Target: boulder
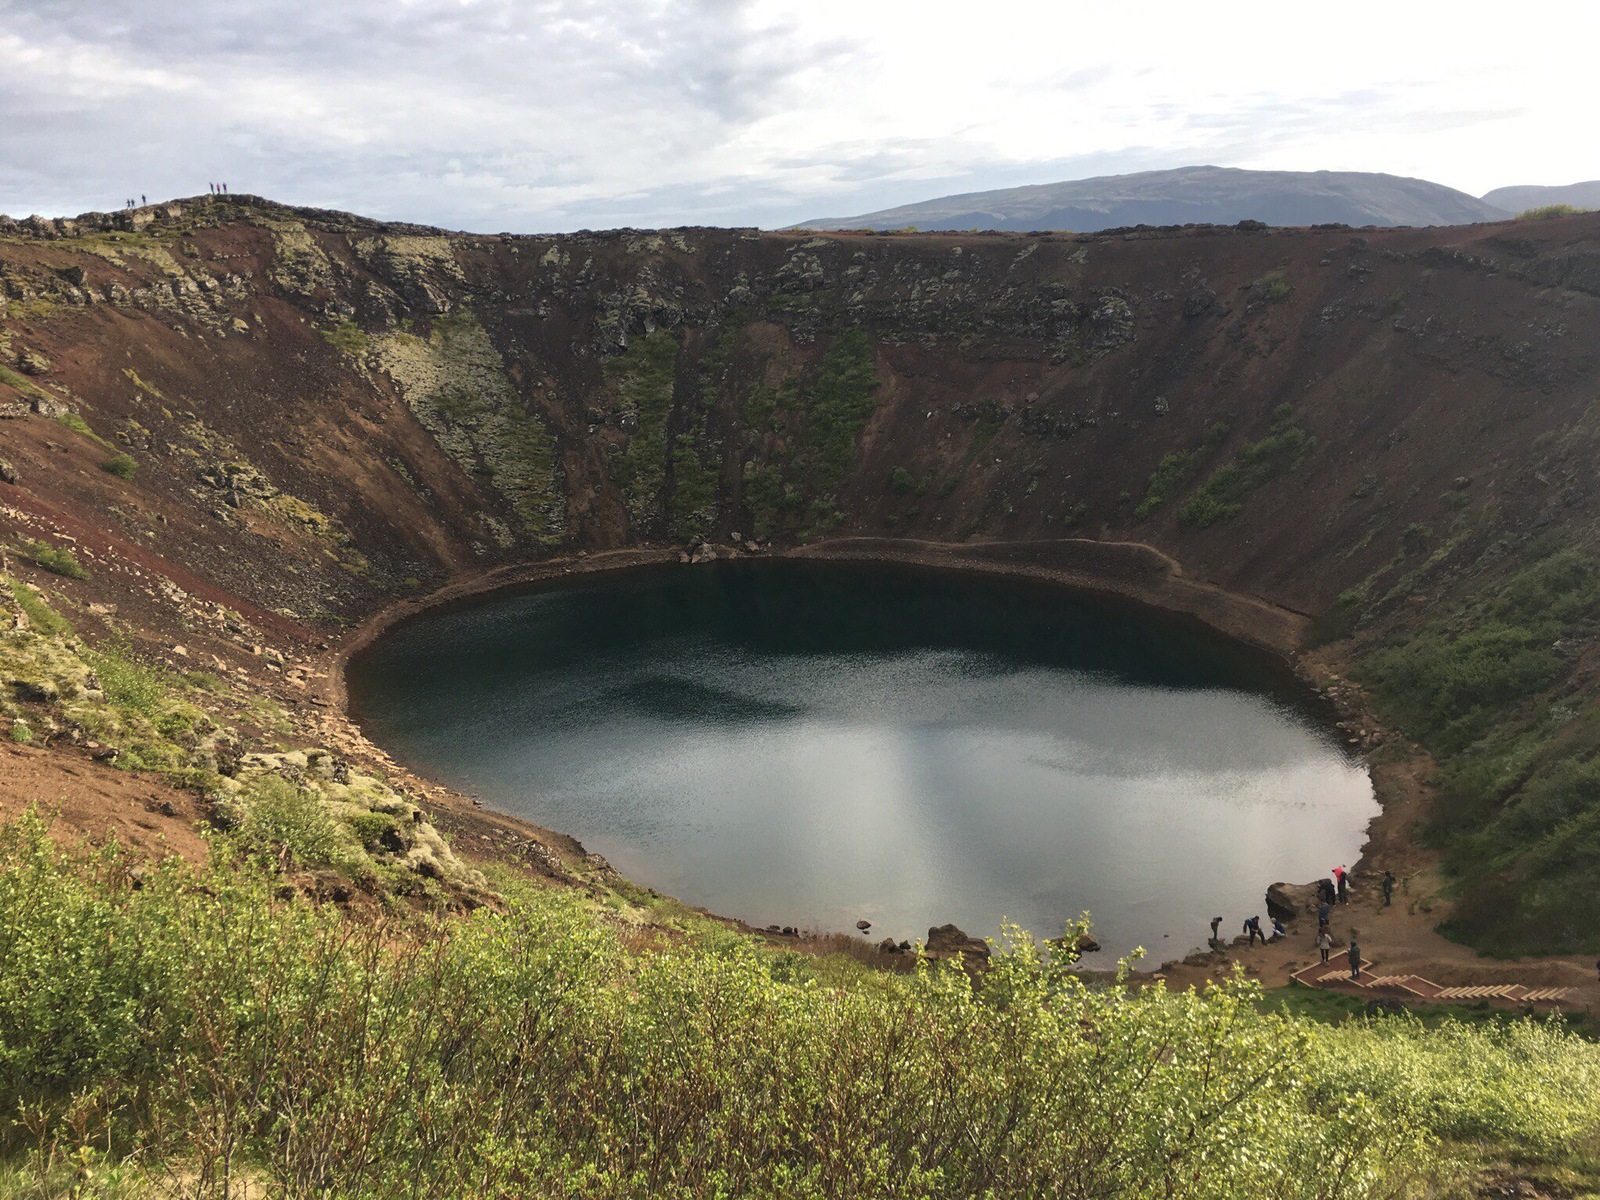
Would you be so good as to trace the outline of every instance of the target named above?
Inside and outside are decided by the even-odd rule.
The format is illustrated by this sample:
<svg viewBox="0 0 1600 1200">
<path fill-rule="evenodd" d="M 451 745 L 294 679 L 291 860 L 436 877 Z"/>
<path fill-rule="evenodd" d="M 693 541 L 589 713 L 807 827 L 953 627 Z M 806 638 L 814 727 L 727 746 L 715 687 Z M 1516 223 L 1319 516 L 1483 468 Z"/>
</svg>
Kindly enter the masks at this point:
<svg viewBox="0 0 1600 1200">
<path fill-rule="evenodd" d="M 1315 883 L 1297 884 L 1278 882 L 1268 888 L 1265 896 L 1268 914 L 1287 923 L 1305 915 L 1314 914 L 1318 904 Z"/>
<path fill-rule="evenodd" d="M 14 485 L 19 482 L 19 477 L 17 472 L 13 465 L 6 460 L 0 459 L 0 482 Z"/>
<path fill-rule="evenodd" d="M 990 948 L 985 941 L 970 936 L 953 924 L 946 924 L 941 926 L 929 928 L 924 950 L 931 957 L 941 958 L 958 957 L 970 962 L 986 964 L 991 953 Z"/>
<path fill-rule="evenodd" d="M 36 350 L 26 349 L 19 353 L 17 360 L 19 369 L 25 374 L 32 376 L 39 376 L 48 373 L 52 365 L 51 360 L 41 352 Z"/>
</svg>

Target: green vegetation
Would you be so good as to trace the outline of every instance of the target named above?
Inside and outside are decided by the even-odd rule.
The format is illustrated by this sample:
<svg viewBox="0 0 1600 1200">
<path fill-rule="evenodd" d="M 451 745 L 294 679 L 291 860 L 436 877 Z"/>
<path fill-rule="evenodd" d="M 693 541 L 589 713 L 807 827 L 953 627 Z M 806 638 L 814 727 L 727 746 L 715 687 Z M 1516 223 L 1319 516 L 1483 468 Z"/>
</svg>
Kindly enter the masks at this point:
<svg viewBox="0 0 1600 1200">
<path fill-rule="evenodd" d="M 889 489 L 894 495 L 901 496 L 915 495 L 920 496 L 925 495 L 931 483 L 931 475 L 926 475 L 920 480 L 905 468 L 897 466 L 891 469 L 889 480 Z"/>
<path fill-rule="evenodd" d="M 1572 674 L 1565 643 L 1589 635 L 1600 618 L 1600 579 L 1589 555 L 1551 535 L 1519 547 L 1510 569 L 1479 562 L 1485 581 L 1476 593 L 1433 618 L 1386 637 L 1363 656 L 1359 675 L 1399 726 L 1441 760 L 1444 788 L 1433 819 L 1432 835 L 1448 852 L 1447 863 L 1461 880 L 1472 881 L 1446 930 L 1484 949 L 1510 954 L 1600 950 L 1600 708 Z M 1343 607 L 1356 615 L 1367 610 L 1364 593 L 1354 593 Z M 1509 552 L 1503 544 L 1485 549 L 1491 557 Z"/>
<path fill-rule="evenodd" d="M 82 580 L 89 578 L 89 572 L 78 561 L 69 549 L 53 547 L 41 539 L 34 539 L 23 543 L 19 550 L 22 556 L 49 572 L 69 578 Z"/>
<path fill-rule="evenodd" d="M 634 528 L 644 528 L 659 512 L 667 475 L 667 426 L 671 415 L 680 341 L 674 332 L 662 330 L 633 340 L 623 353 L 606 362 L 605 375 L 625 415 L 636 422 L 625 449 L 614 459 L 613 476 L 621 491 Z"/>
<path fill-rule="evenodd" d="M 1588 211 L 1565 203 L 1559 203 L 1528 209 L 1518 214 L 1516 220 L 1543 220 L 1579 214 Z"/>
<path fill-rule="evenodd" d="M 109 442 L 94 431 L 87 421 L 80 414 L 69 410 L 61 413 L 57 418 L 60 424 L 73 432 L 85 437 L 108 449 L 113 448 Z"/>
<path fill-rule="evenodd" d="M 1145 495 L 1135 510 L 1135 519 L 1144 519 L 1177 495 L 1198 472 L 1222 444 L 1230 431 L 1230 427 L 1225 421 L 1210 425 L 1200 446 L 1193 450 L 1167 455 L 1160 462 L 1148 481 Z"/>
<path fill-rule="evenodd" d="M 565 535 L 565 491 L 551 434 L 510 381 L 505 364 L 484 327 L 469 310 L 434 317 L 426 339 L 403 333 L 370 337 L 369 365 L 390 375 L 420 422 L 445 452 L 467 473 L 486 477 L 505 500 L 526 534 L 542 544 L 554 544 Z M 489 533 L 504 550 L 517 541 L 507 526 L 488 512 L 482 519 Z"/>
<path fill-rule="evenodd" d="M 755 432 L 778 443 L 765 463 L 746 463 L 744 500 L 757 536 L 765 538 L 782 531 L 804 536 L 837 526 L 844 518 L 837 505 L 836 493 L 854 470 L 859 438 L 876 407 L 877 373 L 870 342 L 861 330 L 850 330 L 836 337 L 823 356 L 814 379 L 807 386 L 791 380 L 771 401 L 771 408 L 759 407 L 767 416 L 764 428 L 756 423 L 755 411 L 746 410 Z"/>
<path fill-rule="evenodd" d="M 103 470 L 126 481 L 132 479 L 137 470 L 137 462 L 131 455 L 124 452 L 116 455 L 101 464 Z"/>
<path fill-rule="evenodd" d="M 1184 525 L 1202 528 L 1233 518 L 1242 510 L 1244 500 L 1254 491 L 1269 481 L 1299 468 L 1317 445 L 1316 439 L 1296 423 L 1291 406 L 1284 404 L 1275 410 L 1273 427 L 1267 436 L 1244 447 L 1235 458 L 1213 474 L 1180 511 L 1179 518 Z"/>
<path fill-rule="evenodd" d="M 18 606 L 27 617 L 28 628 L 35 633 L 47 637 L 71 632 L 71 625 L 58 614 L 31 588 L 17 580 L 9 580 L 8 584 L 9 590 Z"/>
<path fill-rule="evenodd" d="M 332 346 L 355 358 L 362 358 L 368 351 L 370 344 L 369 336 L 354 321 L 346 320 L 331 328 L 319 330 L 319 335 Z"/>
<path fill-rule="evenodd" d="M 1273 305 L 1283 302 L 1292 294 L 1293 289 L 1281 271 L 1272 271 L 1255 280 L 1251 286 L 1251 295 L 1269 305 Z"/>
<path fill-rule="evenodd" d="M 1243 981 L 1197 993 L 1090 986 L 1020 933 L 976 986 L 955 965 L 929 963 L 909 975 L 868 974 L 845 960 L 817 961 L 696 921 L 642 942 L 624 910 L 587 902 L 582 892 L 507 886 L 504 910 L 376 921 L 295 898 L 250 859 L 235 867 L 226 842 L 204 870 L 170 860 L 134 879 L 118 848 L 63 853 L 34 814 L 0 832 L 0 1144 L 11 1179 L 78 1179 L 76 1194 L 148 1195 L 177 1178 L 194 1194 L 371 1197 L 1097 1196 L 1350 1198 L 1446 1195 L 1479 1164 L 1516 1158 L 1520 1170 L 1580 1184 L 1595 1178 L 1600 1049 L 1547 1023 L 1423 1028 L 1404 1016 L 1335 1027 L 1260 1011 L 1260 990 Z M 288 801 L 286 837 L 316 840 Z"/>
</svg>

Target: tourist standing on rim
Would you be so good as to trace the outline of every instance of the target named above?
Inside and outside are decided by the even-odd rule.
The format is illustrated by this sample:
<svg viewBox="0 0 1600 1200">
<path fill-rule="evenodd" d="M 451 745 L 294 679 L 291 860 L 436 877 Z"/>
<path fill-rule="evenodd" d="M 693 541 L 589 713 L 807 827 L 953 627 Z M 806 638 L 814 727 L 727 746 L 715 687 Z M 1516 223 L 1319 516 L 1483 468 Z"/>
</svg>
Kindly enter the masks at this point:
<svg viewBox="0 0 1600 1200">
<path fill-rule="evenodd" d="M 1320 953 L 1321 965 L 1328 965 L 1332 944 L 1332 937 L 1324 925 L 1320 931 L 1315 943 Z"/>
<path fill-rule="evenodd" d="M 1343 904 L 1348 902 L 1347 882 L 1348 872 L 1347 867 L 1342 865 L 1333 869 L 1333 875 L 1336 883 L 1337 897 L 1339 903 Z"/>
</svg>

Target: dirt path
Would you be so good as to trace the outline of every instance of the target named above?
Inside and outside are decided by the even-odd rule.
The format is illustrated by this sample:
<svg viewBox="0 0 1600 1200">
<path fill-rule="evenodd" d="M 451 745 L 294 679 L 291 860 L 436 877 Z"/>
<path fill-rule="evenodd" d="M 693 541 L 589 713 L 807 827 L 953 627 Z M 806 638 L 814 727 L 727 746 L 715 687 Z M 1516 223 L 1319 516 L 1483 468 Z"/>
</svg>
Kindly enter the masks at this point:
<svg viewBox="0 0 1600 1200">
<path fill-rule="evenodd" d="M 156 858 L 175 853 L 197 864 L 205 859 L 208 847 L 196 830 L 201 817 L 195 795 L 171 787 L 161 780 L 103 766 L 83 755 L 0 742 L 0 821 L 8 822 L 20 817 L 30 805 L 37 804 L 51 822 L 52 833 L 65 844 L 84 839 L 98 845 L 111 835 L 143 857 Z"/>
</svg>

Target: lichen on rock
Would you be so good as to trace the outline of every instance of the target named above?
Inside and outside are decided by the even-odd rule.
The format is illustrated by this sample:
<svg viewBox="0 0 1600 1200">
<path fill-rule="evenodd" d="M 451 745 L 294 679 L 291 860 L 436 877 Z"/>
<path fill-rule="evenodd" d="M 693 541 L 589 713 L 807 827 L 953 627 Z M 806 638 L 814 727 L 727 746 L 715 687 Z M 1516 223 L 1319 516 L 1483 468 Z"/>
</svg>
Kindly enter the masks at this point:
<svg viewBox="0 0 1600 1200">
<path fill-rule="evenodd" d="M 507 375 L 504 364 L 481 324 L 469 313 L 460 313 L 435 320 L 427 338 L 395 333 L 372 339 L 374 364 L 394 381 L 404 400 L 441 447 L 467 474 L 483 474 L 504 498 L 525 533 L 538 543 L 553 544 L 565 535 L 565 501 L 552 438 L 539 419 L 527 411 Z M 508 548 L 506 525 L 497 521 L 488 528 L 502 548 Z"/>
</svg>

